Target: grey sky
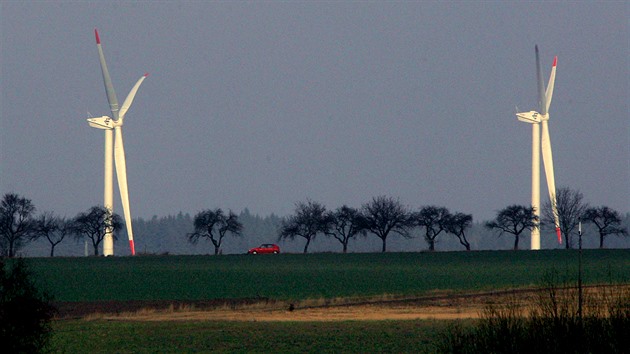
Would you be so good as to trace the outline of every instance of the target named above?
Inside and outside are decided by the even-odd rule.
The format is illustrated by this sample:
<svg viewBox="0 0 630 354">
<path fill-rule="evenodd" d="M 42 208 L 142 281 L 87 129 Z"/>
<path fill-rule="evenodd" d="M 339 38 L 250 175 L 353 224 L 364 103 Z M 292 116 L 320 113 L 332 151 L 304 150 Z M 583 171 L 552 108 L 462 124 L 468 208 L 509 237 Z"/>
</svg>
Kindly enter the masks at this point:
<svg viewBox="0 0 630 354">
<path fill-rule="evenodd" d="M 121 103 L 140 75 L 149 72 L 125 121 L 124 132 L 132 216 L 145 218 L 218 207 L 240 211 L 247 206 L 252 213 L 289 215 L 295 203 L 309 198 L 333 208 L 346 204 L 357 207 L 379 194 L 397 197 L 412 208 L 433 204 L 472 214 L 477 222 L 489 219 L 503 206 L 530 203 L 531 126 L 517 121 L 514 111 L 536 109 L 534 45 L 539 45 L 546 80 L 555 54 L 559 57 L 550 124 L 557 185 L 581 190 L 592 205 L 607 205 L 622 212 L 630 212 L 629 69 L 628 3 L 624 2 L 525 2 L 180 2 L 1 2 L 0 193 L 15 192 L 32 199 L 38 209 L 71 216 L 103 201 L 103 133 L 87 126 L 87 111 L 94 116 L 109 115 L 93 32 L 98 27 L 115 89 Z M 123 214 L 116 194 L 115 210 Z M 547 191 L 541 175 L 543 199 Z"/>
</svg>

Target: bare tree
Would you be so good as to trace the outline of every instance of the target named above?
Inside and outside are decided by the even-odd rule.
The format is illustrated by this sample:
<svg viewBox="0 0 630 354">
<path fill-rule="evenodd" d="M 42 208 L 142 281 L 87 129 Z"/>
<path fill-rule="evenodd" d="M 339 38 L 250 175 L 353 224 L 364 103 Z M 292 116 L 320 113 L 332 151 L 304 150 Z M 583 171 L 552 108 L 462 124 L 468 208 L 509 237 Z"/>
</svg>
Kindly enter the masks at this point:
<svg viewBox="0 0 630 354">
<path fill-rule="evenodd" d="M 429 251 L 434 251 L 435 249 L 436 238 L 441 232 L 446 230 L 449 220 L 450 222 L 451 215 L 447 208 L 434 206 L 424 206 L 418 213 L 412 214 L 417 226 L 425 229 L 425 233 L 424 237 L 429 247 Z"/>
<path fill-rule="evenodd" d="M 36 209 L 31 200 L 20 196 L 14 193 L 6 193 L 0 203 L 0 248 L 1 254 L 10 257 L 14 257 L 21 247 L 33 237 L 36 225 L 33 215 Z"/>
<path fill-rule="evenodd" d="M 95 256 L 99 256 L 98 247 L 103 240 L 106 234 L 106 228 L 109 226 L 114 234 L 114 240 L 117 240 L 116 234 L 122 227 L 122 218 L 117 214 L 111 212 L 113 211 L 101 206 L 92 206 L 87 212 L 79 213 L 72 222 L 71 233 L 75 235 L 75 239 L 82 240 L 86 237 L 91 240 Z"/>
<path fill-rule="evenodd" d="M 63 241 L 66 236 L 72 233 L 72 223 L 65 218 L 57 217 L 51 212 L 44 212 L 36 219 L 36 231 L 34 235 L 34 239 L 45 238 L 51 246 L 50 257 L 54 257 L 54 251 L 56 246 Z"/>
<path fill-rule="evenodd" d="M 601 206 L 594 208 L 589 208 L 583 213 L 582 219 L 595 225 L 598 230 L 600 242 L 599 247 L 604 249 L 604 239 L 609 235 L 614 234 L 622 236 L 628 236 L 628 230 L 621 225 L 621 218 L 618 212 L 605 206 Z"/>
<path fill-rule="evenodd" d="M 330 226 L 327 234 L 332 236 L 342 244 L 343 249 L 343 253 L 347 253 L 347 249 L 349 240 L 360 234 L 365 235 L 366 233 L 364 226 L 365 224 L 364 219 L 359 210 L 344 205 L 341 207 L 337 208 L 330 218 Z"/>
<path fill-rule="evenodd" d="M 576 229 L 580 219 L 588 207 L 588 204 L 583 202 L 583 194 L 577 190 L 573 190 L 567 187 L 560 187 L 556 193 L 556 204 L 561 232 L 564 236 L 566 249 L 570 249 L 573 242 L 573 236 L 577 235 Z M 555 220 L 551 204 L 548 200 L 543 206 L 541 222 L 542 226 L 546 228 L 552 228 L 555 232 Z"/>
<path fill-rule="evenodd" d="M 303 252 L 306 254 L 311 241 L 320 233 L 324 234 L 328 234 L 332 218 L 332 214 L 327 212 L 325 206 L 319 203 L 308 200 L 306 203 L 300 202 L 296 204 L 295 210 L 295 214 L 284 219 L 281 224 L 279 232 L 279 239 L 295 239 L 295 237 L 303 237 L 306 241 Z"/>
<path fill-rule="evenodd" d="M 515 238 L 513 250 L 518 250 L 519 239 L 522 232 L 526 230 L 531 230 L 539 225 L 538 215 L 537 217 L 534 213 L 534 208 L 520 205 L 513 205 L 499 211 L 495 220 L 486 222 L 485 226 L 491 230 L 496 229 L 499 231 L 499 236 L 505 233 L 513 234 Z"/>
<path fill-rule="evenodd" d="M 242 230 L 242 225 L 238 220 L 238 216 L 231 211 L 230 210 L 226 216 L 220 208 L 213 210 L 205 210 L 198 213 L 194 219 L 194 232 L 187 235 L 190 242 L 194 244 L 197 243 L 200 238 L 208 238 L 214 246 L 214 254 L 218 256 L 222 242 L 227 233 L 230 233 L 240 237 Z"/>
<path fill-rule="evenodd" d="M 446 226 L 446 232 L 453 234 L 458 238 L 460 243 L 465 247 L 468 252 L 471 249 L 470 244 L 467 239 L 465 233 L 466 229 L 470 228 L 472 224 L 473 219 L 472 215 L 458 212 L 450 216 L 447 221 Z"/>
<path fill-rule="evenodd" d="M 382 240 L 382 252 L 386 252 L 386 242 L 388 237 L 392 232 L 400 235 L 406 238 L 410 238 L 409 230 L 414 227 L 414 221 L 410 211 L 401 204 L 399 200 L 384 196 L 373 197 L 371 202 L 364 204 L 361 209 L 365 223 L 364 228 L 375 235 Z"/>
</svg>

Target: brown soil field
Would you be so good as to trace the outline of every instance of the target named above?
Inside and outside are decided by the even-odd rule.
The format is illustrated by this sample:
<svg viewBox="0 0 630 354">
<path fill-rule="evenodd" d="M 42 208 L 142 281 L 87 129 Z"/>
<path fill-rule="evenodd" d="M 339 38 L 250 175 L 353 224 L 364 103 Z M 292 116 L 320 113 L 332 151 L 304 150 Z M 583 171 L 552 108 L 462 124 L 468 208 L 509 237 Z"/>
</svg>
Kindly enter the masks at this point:
<svg viewBox="0 0 630 354">
<path fill-rule="evenodd" d="M 549 290 L 533 289 L 513 289 L 501 291 L 458 294 L 436 294 L 429 296 L 403 298 L 392 296 L 364 299 L 331 299 L 307 300 L 297 303 L 264 299 L 222 299 L 203 301 L 133 301 L 119 302 L 113 301 L 62 303 L 55 304 L 58 310 L 56 318 L 61 319 L 75 318 L 132 321 L 305 321 L 388 320 L 439 319 L 471 319 L 478 318 L 487 306 L 511 304 L 527 308 L 538 302 L 541 296 L 545 297 L 549 296 Z M 585 288 L 584 293 L 589 296 L 607 294 L 630 294 L 630 284 L 620 286 L 590 286 Z M 576 299 L 577 288 L 564 288 L 558 292 Z"/>
</svg>

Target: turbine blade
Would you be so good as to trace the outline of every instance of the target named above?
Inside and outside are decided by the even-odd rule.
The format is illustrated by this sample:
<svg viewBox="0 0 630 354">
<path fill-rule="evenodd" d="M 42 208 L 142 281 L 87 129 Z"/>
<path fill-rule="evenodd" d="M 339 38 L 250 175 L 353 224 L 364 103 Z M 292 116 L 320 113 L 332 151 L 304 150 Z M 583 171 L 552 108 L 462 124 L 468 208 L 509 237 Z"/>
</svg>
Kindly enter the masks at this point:
<svg viewBox="0 0 630 354">
<path fill-rule="evenodd" d="M 547 106 L 546 104 L 547 100 L 545 97 L 545 92 L 543 79 L 541 65 L 540 67 L 539 51 L 537 45 L 535 47 L 536 59 L 537 81 L 538 87 L 539 113 L 543 115 L 543 116 L 547 114 Z"/>
<path fill-rule="evenodd" d="M 557 55 L 554 59 L 550 75 L 549 81 L 547 85 L 546 94 L 546 108 L 547 112 L 549 111 L 550 103 L 551 103 L 554 89 L 555 79 L 556 73 L 557 59 Z"/>
<path fill-rule="evenodd" d="M 543 161 L 550 201 L 554 218 L 554 222 L 559 243 L 562 243 L 561 234 L 559 224 L 559 216 L 557 208 L 555 180 L 551 145 L 548 126 L 548 121 L 545 120 L 541 122 L 542 128 L 542 133 L 541 146 Z"/>
<path fill-rule="evenodd" d="M 129 202 L 125 156 L 123 139 L 122 134 L 122 126 L 116 126 L 115 129 L 114 155 L 116 168 L 117 177 L 125 221 L 131 249 L 132 255 L 135 255 L 135 251 L 133 241 L 133 235 L 131 217 Z"/>
<path fill-rule="evenodd" d="M 145 73 L 136 83 L 131 90 L 123 103 L 122 107 L 120 108 L 119 117 L 120 120 L 123 121 L 126 113 L 132 103 L 137 92 L 141 84 L 148 75 L 148 73 Z"/>
<path fill-rule="evenodd" d="M 118 111 L 119 109 L 118 102 L 109 73 L 107 67 L 101 44 L 99 35 L 97 29 L 95 29 L 95 34 L 97 46 L 105 88 L 113 119 L 118 121 Z"/>
</svg>

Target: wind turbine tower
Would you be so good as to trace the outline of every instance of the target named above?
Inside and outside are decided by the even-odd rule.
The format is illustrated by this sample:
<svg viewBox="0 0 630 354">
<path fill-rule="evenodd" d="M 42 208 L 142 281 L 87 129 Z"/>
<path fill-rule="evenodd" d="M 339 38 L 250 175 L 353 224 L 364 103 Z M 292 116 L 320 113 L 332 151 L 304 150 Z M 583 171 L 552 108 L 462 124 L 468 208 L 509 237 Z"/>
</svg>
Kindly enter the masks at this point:
<svg viewBox="0 0 630 354">
<path fill-rule="evenodd" d="M 117 177 L 131 253 L 135 256 L 135 251 L 128 192 L 126 166 L 122 130 L 125 115 L 131 105 L 139 87 L 148 74 L 144 74 L 133 87 L 120 108 L 106 64 L 98 32 L 95 28 L 95 35 L 106 93 L 112 116 L 105 116 L 87 119 L 89 126 L 99 129 L 104 130 L 105 138 L 104 161 L 104 207 L 113 213 L 113 172 L 115 163 Z M 114 255 L 113 238 L 113 230 L 109 221 L 106 226 L 103 244 L 103 256 L 109 256 Z"/>
<path fill-rule="evenodd" d="M 558 242 L 562 243 L 561 233 L 559 225 L 559 217 L 557 209 L 555 183 L 551 145 L 548 126 L 549 114 L 549 109 L 553 93 L 555 80 L 557 61 L 557 55 L 554 59 L 548 84 L 545 91 L 541 67 L 539 57 L 539 51 L 537 46 L 535 46 L 538 94 L 539 111 L 533 111 L 518 113 L 516 114 L 519 121 L 523 121 L 532 125 L 532 187 L 531 202 L 535 215 L 540 219 L 540 157 L 542 149 L 542 154 L 546 177 L 548 191 L 554 219 Z M 540 250 L 540 227 L 535 227 L 531 233 L 531 250 Z M 541 139 L 541 125 L 542 127 L 542 142 Z"/>
</svg>

